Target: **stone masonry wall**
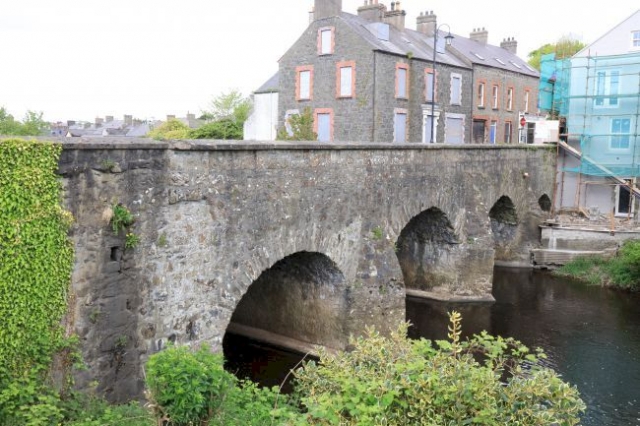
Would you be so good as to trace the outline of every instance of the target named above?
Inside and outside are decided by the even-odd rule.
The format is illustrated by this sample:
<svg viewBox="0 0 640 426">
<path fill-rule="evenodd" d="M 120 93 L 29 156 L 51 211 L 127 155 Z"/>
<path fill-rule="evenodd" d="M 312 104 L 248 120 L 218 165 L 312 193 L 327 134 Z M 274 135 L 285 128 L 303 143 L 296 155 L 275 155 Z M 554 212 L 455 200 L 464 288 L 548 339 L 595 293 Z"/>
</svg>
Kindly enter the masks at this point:
<svg viewBox="0 0 640 426">
<path fill-rule="evenodd" d="M 441 283 L 432 295 L 444 299 L 485 299 L 490 296 L 494 246 L 488 212 L 501 195 L 512 199 L 520 221 L 510 260 L 520 261 L 529 257 L 526 248 L 536 244 L 540 217 L 539 196 L 552 193 L 555 150 L 544 148 L 472 146 L 461 147 L 420 145 L 287 143 L 261 144 L 214 142 L 160 142 L 145 140 L 100 139 L 65 142 L 59 169 L 65 186 L 65 203 L 76 219 L 72 235 L 76 245 L 76 261 L 73 279 L 74 304 L 69 319 L 82 341 L 83 355 L 90 368 L 78 377 L 80 386 L 97 379 L 98 390 L 114 402 L 140 396 L 143 389 L 142 365 L 148 356 L 172 342 L 195 345 L 206 342 L 218 351 L 233 312 L 250 285 L 265 271 L 284 258 L 301 252 L 318 253 L 331 260 L 343 278 L 341 300 L 334 303 L 336 317 L 344 318 L 342 327 L 336 327 L 335 318 L 316 318 L 319 330 L 341 329 L 342 336 L 305 336 L 317 344 L 328 338 L 333 346 L 346 346 L 348 334 L 358 334 L 369 324 L 385 333 L 405 318 L 405 287 L 396 252 L 399 236 L 411 219 L 434 206 L 445 214 L 461 244 L 456 247 L 457 259 L 443 259 L 463 271 L 451 282 Z M 108 223 L 110 207 L 119 201 L 137 216 L 132 230 L 142 238 L 138 248 L 124 250 L 124 236 L 115 236 Z M 467 268 L 466 258 L 478 268 Z"/>
</svg>

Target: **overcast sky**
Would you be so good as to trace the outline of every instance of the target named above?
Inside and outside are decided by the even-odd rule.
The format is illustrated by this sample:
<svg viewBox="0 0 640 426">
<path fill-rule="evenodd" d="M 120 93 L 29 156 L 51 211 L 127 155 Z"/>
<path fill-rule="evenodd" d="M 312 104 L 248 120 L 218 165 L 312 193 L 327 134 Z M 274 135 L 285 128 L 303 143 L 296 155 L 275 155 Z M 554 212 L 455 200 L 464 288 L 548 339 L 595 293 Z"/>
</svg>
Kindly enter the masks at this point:
<svg viewBox="0 0 640 426">
<path fill-rule="evenodd" d="M 183 116 L 188 112 L 199 114 L 216 94 L 235 88 L 248 95 L 276 72 L 278 60 L 307 27 L 311 0 L 104 0 L 0 0 L 0 104 L 20 119 L 27 109 L 43 111 L 47 120 L 93 120 L 95 116 L 132 114 L 138 118 L 162 118 L 169 114 Z M 547 42 L 552 42 L 569 33 L 589 44 L 638 9 L 638 0 L 612 0 L 607 3 L 543 0 L 532 2 L 493 0 L 487 2 L 440 0 L 405 0 L 400 4 L 407 12 L 407 27 L 415 29 L 415 18 L 420 11 L 434 10 L 440 23 L 448 23 L 453 32 L 467 36 L 474 27 L 487 27 L 490 44 L 499 44 L 504 37 L 515 37 L 519 44 L 518 54 L 526 59 L 528 52 Z M 354 13 L 365 0 L 343 0 L 343 11 Z"/>
</svg>

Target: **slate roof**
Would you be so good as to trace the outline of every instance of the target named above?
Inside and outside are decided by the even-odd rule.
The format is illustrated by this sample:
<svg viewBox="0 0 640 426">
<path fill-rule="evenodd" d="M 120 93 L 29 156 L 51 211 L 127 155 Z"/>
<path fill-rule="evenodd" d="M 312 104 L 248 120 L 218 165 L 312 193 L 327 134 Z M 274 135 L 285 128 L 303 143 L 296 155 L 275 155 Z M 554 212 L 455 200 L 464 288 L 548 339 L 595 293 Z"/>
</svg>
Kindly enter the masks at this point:
<svg viewBox="0 0 640 426">
<path fill-rule="evenodd" d="M 414 30 L 406 29 L 401 31 L 389 24 L 389 41 L 380 40 L 372 31 L 372 22 L 350 13 L 342 12 L 340 18 L 351 28 L 373 47 L 373 49 L 404 56 L 410 54 L 415 58 L 431 61 L 433 58 L 433 38 L 425 35 Z M 446 64 L 460 67 L 469 68 L 469 65 L 451 54 L 446 54 L 436 53 L 436 63 Z"/>
<path fill-rule="evenodd" d="M 266 93 L 273 93 L 279 91 L 279 72 L 277 72 L 259 88 L 254 92 L 255 94 Z"/>
<path fill-rule="evenodd" d="M 451 47 L 461 54 L 472 63 L 506 70 L 535 77 L 539 77 L 539 72 L 533 68 L 525 61 L 516 55 L 499 46 L 486 44 L 461 36 L 454 34 Z"/>
</svg>

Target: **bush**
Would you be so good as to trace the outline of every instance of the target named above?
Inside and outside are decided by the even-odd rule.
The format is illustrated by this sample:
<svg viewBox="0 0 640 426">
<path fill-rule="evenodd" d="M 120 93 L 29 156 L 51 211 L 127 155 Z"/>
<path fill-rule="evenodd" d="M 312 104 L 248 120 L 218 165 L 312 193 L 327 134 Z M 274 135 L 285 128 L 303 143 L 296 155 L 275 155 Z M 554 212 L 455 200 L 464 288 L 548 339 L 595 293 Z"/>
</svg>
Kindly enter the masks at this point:
<svg viewBox="0 0 640 426">
<path fill-rule="evenodd" d="M 640 291 L 640 240 L 626 240 L 614 258 L 605 258 L 601 256 L 580 257 L 568 263 L 556 271 L 556 274 L 576 278 L 592 285 L 601 285 L 615 287 L 626 290 L 635 291 Z"/>
<path fill-rule="evenodd" d="M 103 403 L 100 410 L 92 413 L 88 412 L 81 413 L 79 419 L 66 423 L 69 426 L 92 426 L 121 425 L 126 426 L 153 426 L 157 425 L 151 413 L 146 409 L 136 402 L 129 403 L 131 404 L 116 406 L 109 406 Z"/>
<path fill-rule="evenodd" d="M 190 128 L 186 125 L 180 121 L 176 119 L 171 119 L 149 132 L 148 136 L 154 139 L 160 140 L 179 139 L 187 139 L 189 136 Z"/>
<path fill-rule="evenodd" d="M 189 137 L 193 139 L 211 139 L 234 140 L 239 140 L 243 138 L 243 127 L 242 123 L 234 121 L 230 119 L 224 119 L 209 123 L 199 128 L 190 131 Z"/>
<path fill-rule="evenodd" d="M 305 108 L 301 114 L 295 114 L 288 117 L 287 122 L 287 126 L 279 129 L 277 135 L 277 140 L 292 141 L 317 141 L 317 135 L 314 131 L 314 119 L 313 114 L 310 108 Z"/>
<path fill-rule="evenodd" d="M 231 425 L 272 425 L 276 412 L 272 414 L 278 395 L 277 390 L 263 389 L 250 382 L 240 381 L 234 376 L 224 370 L 222 355 L 211 353 L 208 347 L 204 346 L 195 352 L 186 347 L 172 347 L 151 356 L 146 366 L 147 376 L 148 397 L 157 419 L 169 421 L 173 426 L 206 424 L 211 426 L 218 425 L 224 426 Z M 289 410 L 285 403 L 277 416 L 286 416 Z"/>
<path fill-rule="evenodd" d="M 333 354 L 322 350 L 319 364 L 311 362 L 296 372 L 296 392 L 306 412 L 304 420 L 297 424 L 386 425 L 422 424 L 427 425 L 461 425 L 470 424 L 493 425 L 547 425 L 551 424 L 574 425 L 579 424 L 579 414 L 585 407 L 576 389 L 561 381 L 556 373 L 540 366 L 537 360 L 544 354 L 532 355 L 525 346 L 512 339 L 495 338 L 484 333 L 464 342 L 460 342 L 460 315 L 454 312 L 451 316 L 450 341 L 439 341 L 434 344 L 426 340 L 411 341 L 406 338 L 407 325 L 403 326 L 388 339 L 369 329 L 367 335 L 352 341 L 354 348 L 352 352 Z"/>
</svg>

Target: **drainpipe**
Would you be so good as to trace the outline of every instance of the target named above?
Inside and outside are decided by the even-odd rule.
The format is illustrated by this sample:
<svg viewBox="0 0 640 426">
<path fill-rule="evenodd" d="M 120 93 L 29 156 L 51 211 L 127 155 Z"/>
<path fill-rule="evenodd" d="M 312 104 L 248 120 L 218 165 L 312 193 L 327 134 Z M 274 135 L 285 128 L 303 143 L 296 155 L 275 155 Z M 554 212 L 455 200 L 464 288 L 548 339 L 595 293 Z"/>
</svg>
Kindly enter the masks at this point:
<svg viewBox="0 0 640 426">
<path fill-rule="evenodd" d="M 375 142 L 375 131 L 376 125 L 375 121 L 376 115 L 376 80 L 377 76 L 376 71 L 376 62 L 377 52 L 375 49 L 373 52 L 373 87 L 372 110 L 373 111 L 372 116 L 371 141 L 371 142 Z"/>
</svg>

